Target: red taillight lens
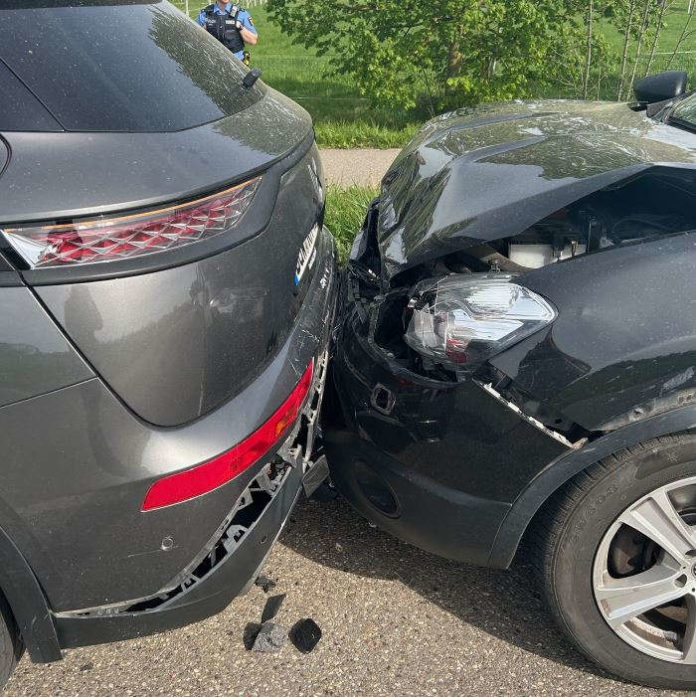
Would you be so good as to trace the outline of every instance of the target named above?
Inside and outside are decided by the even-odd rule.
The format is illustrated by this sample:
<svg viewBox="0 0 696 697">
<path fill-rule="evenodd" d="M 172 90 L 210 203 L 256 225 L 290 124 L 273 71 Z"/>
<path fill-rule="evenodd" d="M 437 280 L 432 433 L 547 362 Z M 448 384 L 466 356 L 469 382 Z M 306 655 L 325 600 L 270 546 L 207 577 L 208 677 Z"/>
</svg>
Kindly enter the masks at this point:
<svg viewBox="0 0 696 697">
<path fill-rule="evenodd" d="M 159 508 L 177 503 L 202 495 L 219 487 L 240 474 L 267 453 L 290 429 L 295 422 L 311 387 L 314 363 L 312 361 L 296 386 L 286 400 L 263 425 L 243 441 L 230 450 L 215 458 L 190 469 L 165 477 L 155 482 L 148 491 L 142 506 L 143 511 Z"/>
<path fill-rule="evenodd" d="M 32 268 L 52 267 L 122 260 L 180 247 L 215 236 L 232 228 L 242 219 L 260 183 L 259 177 L 220 193 L 182 204 L 140 214 L 57 225 L 25 226 L 1 229 L 4 235 L 16 250 Z"/>
</svg>

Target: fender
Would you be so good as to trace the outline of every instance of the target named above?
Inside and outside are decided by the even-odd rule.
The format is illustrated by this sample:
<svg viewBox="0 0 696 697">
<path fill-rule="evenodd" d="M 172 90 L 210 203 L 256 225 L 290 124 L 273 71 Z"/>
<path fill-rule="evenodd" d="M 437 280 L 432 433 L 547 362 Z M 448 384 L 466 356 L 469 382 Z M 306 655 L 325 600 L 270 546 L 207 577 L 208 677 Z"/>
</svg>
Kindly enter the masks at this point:
<svg viewBox="0 0 696 697">
<path fill-rule="evenodd" d="M 31 659 L 37 663 L 45 663 L 60 660 L 62 656 L 51 612 L 41 587 L 30 566 L 8 535 L 0 527 L 0 587 L 12 611 Z"/>
<path fill-rule="evenodd" d="M 544 468 L 527 486 L 517 498 L 498 529 L 488 562 L 489 567 L 508 568 L 514 557 L 522 537 L 533 517 L 548 498 L 570 479 L 596 462 L 612 454 L 650 439 L 696 428 L 696 406 L 692 405 L 660 414 L 623 427 L 591 442 L 582 448 L 565 453 Z"/>
</svg>

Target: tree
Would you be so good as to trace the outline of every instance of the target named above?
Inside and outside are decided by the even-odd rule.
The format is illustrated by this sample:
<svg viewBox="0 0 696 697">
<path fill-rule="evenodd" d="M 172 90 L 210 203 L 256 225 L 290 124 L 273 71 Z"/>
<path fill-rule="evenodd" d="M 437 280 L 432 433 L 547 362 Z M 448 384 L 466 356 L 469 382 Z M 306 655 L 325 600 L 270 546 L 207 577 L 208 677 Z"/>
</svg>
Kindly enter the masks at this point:
<svg viewBox="0 0 696 697">
<path fill-rule="evenodd" d="M 622 50 L 621 63 L 617 100 L 621 101 L 623 94 L 629 48 L 633 30 L 633 20 L 636 7 L 636 0 L 628 0 L 628 5 L 624 30 L 624 37 Z"/>
<path fill-rule="evenodd" d="M 269 0 L 270 17 L 297 42 L 329 56 L 333 69 L 354 79 L 363 93 L 374 101 L 400 108 L 426 107 L 431 111 L 486 101 L 531 96 L 543 87 L 569 83 L 576 78 L 569 71 L 579 69 L 575 57 L 594 50 L 596 40 L 585 35 L 582 19 L 585 3 L 577 0 L 433 0 L 429 3 L 415 0 Z M 585 84 L 589 84 L 593 60 L 588 60 Z"/>
</svg>

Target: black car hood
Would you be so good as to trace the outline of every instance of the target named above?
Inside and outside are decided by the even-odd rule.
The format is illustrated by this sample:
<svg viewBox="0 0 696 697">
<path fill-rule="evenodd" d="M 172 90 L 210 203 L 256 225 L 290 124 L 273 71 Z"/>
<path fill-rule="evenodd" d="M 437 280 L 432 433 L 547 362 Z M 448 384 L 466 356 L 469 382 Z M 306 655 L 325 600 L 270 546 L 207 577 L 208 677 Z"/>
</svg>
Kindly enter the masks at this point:
<svg viewBox="0 0 696 697">
<path fill-rule="evenodd" d="M 440 256 L 473 245 L 518 234 L 546 216 L 580 198 L 654 166 L 696 167 L 696 135 L 647 117 L 645 112 L 633 112 L 624 104 L 600 102 L 545 101 L 532 103 L 515 103 L 454 112 L 429 121 L 397 158 L 383 180 L 378 233 L 383 272 L 387 280 L 407 269 Z"/>
</svg>

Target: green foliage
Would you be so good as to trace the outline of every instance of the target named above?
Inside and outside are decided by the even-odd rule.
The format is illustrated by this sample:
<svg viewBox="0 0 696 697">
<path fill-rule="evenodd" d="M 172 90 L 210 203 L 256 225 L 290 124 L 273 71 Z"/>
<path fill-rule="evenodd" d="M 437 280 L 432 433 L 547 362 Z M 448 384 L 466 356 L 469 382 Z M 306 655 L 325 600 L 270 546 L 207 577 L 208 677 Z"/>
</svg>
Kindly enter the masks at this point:
<svg viewBox="0 0 696 697">
<path fill-rule="evenodd" d="M 379 193 L 377 188 L 353 186 L 345 190 L 333 185 L 328 187 L 326 201 L 326 225 L 334 235 L 336 241 L 341 264 L 345 264 L 354 238 L 361 227 L 369 204 Z"/>
<path fill-rule="evenodd" d="M 415 0 L 268 0 L 269 18 L 294 42 L 322 55 L 338 79 L 347 79 L 371 104 L 412 113 L 417 117 L 480 102 L 544 96 L 573 97 L 615 97 L 623 69 L 627 83 L 637 67 L 637 77 L 649 67 L 662 70 L 665 62 L 659 50 L 670 50 L 661 33 L 669 33 L 670 25 L 684 21 L 673 13 L 684 11 L 686 0 L 664 0 L 666 12 L 659 0 L 433 0 L 429 3 Z"/>
<path fill-rule="evenodd" d="M 412 0 L 269 0 L 270 17 L 296 41 L 329 56 L 329 61 L 337 73 L 351 76 L 364 94 L 373 101 L 404 109 L 423 107 L 431 113 L 450 107 L 531 95 L 532 87 L 567 78 L 568 63 L 557 59 L 562 52 L 574 51 L 581 55 L 584 37 L 579 12 L 581 3 L 575 0 L 444 0 L 430 3 Z"/>
<path fill-rule="evenodd" d="M 269 21 L 267 7 L 259 6 L 252 9 L 253 18 L 261 39 L 258 45 L 251 48 L 252 64 L 262 70 L 264 82 L 286 94 L 309 111 L 313 118 L 318 142 L 322 147 L 402 147 L 416 130 L 421 118 L 421 114 L 410 114 L 372 103 L 359 93 L 356 83 L 349 76 L 332 73 L 328 56 L 318 57 L 315 50 L 297 44 L 275 24 Z"/>
</svg>

